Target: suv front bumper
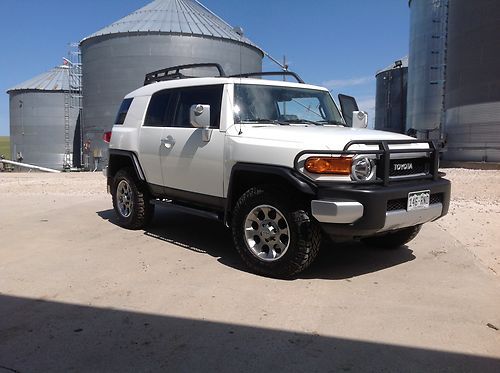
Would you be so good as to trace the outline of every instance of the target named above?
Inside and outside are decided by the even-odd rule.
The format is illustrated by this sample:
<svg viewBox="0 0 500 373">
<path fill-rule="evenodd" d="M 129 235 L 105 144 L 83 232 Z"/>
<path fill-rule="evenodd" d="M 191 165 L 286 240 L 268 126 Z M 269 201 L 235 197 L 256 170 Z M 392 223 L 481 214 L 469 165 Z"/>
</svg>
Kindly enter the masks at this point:
<svg viewBox="0 0 500 373">
<path fill-rule="evenodd" d="M 335 186 L 326 186 L 319 185 L 316 198 L 311 203 L 311 213 L 320 224 L 323 230 L 331 236 L 341 236 L 358 237 L 367 236 L 382 232 L 416 225 L 435 220 L 445 215 L 448 211 L 450 199 L 451 184 L 448 180 L 440 178 L 434 181 L 427 180 L 395 183 L 389 186 L 377 185 L 359 185 L 347 184 Z M 430 190 L 431 200 L 429 208 L 412 211 L 406 211 L 408 193 L 422 190 Z"/>
</svg>

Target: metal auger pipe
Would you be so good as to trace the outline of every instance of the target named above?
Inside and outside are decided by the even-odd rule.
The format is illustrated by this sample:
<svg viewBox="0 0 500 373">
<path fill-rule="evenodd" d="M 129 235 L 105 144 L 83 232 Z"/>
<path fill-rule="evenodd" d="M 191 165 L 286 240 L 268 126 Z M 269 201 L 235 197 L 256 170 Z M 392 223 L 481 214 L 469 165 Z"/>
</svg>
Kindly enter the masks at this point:
<svg viewBox="0 0 500 373">
<path fill-rule="evenodd" d="M 0 159 L 0 163 L 1 162 L 5 164 L 8 164 L 20 167 L 29 169 L 33 169 L 45 172 L 54 173 L 59 173 L 62 171 L 52 169 L 29 164 L 12 161 L 3 159 Z"/>
</svg>

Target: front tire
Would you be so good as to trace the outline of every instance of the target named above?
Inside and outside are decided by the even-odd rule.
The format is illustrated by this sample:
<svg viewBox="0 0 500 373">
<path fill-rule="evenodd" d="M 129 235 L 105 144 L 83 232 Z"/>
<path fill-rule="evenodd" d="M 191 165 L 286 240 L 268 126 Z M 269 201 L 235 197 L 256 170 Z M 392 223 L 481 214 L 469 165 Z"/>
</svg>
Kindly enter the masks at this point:
<svg viewBox="0 0 500 373">
<path fill-rule="evenodd" d="M 401 247 L 412 240 L 417 236 L 421 229 L 422 225 L 415 226 L 404 228 L 378 236 L 369 237 L 362 239 L 362 242 L 370 246 L 381 248 L 396 249 Z"/>
<path fill-rule="evenodd" d="M 276 188 L 253 187 L 246 192 L 239 198 L 233 213 L 232 226 L 233 239 L 237 250 L 245 263 L 253 272 L 271 277 L 288 278 L 308 268 L 318 255 L 321 239 L 321 233 L 319 227 L 312 221 L 304 210 L 299 209 L 279 194 L 271 191 Z"/>
<path fill-rule="evenodd" d="M 129 169 L 120 169 L 114 177 L 112 192 L 112 196 L 113 206 L 118 219 L 118 224 L 127 229 L 135 230 L 142 229 L 148 226 L 151 221 L 154 214 L 154 205 L 149 203 L 148 192 L 143 186 L 141 186 Z"/>
</svg>

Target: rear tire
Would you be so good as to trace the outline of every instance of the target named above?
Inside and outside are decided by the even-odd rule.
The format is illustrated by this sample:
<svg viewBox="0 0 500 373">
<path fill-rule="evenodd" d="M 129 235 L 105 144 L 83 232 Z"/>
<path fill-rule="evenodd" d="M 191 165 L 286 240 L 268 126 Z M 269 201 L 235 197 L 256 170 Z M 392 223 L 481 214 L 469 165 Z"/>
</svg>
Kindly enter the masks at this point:
<svg viewBox="0 0 500 373">
<path fill-rule="evenodd" d="M 254 187 L 245 192 L 239 199 L 234 209 L 232 223 L 232 234 L 236 248 L 244 262 L 253 272 L 267 276 L 281 278 L 288 278 L 304 270 L 311 265 L 318 254 L 321 241 L 321 232 L 316 223 L 311 220 L 306 212 L 298 208 L 291 203 L 291 198 L 287 199 L 283 197 L 283 193 L 275 192 L 276 188 Z"/>
<path fill-rule="evenodd" d="M 139 183 L 134 174 L 130 169 L 121 169 L 116 174 L 113 181 L 113 187 L 111 192 L 112 196 L 113 206 L 118 219 L 118 224 L 127 229 L 136 230 L 146 228 L 153 218 L 155 206 L 149 203 L 149 194 L 146 188 Z"/>
<path fill-rule="evenodd" d="M 379 248 L 396 249 L 401 247 L 412 240 L 417 236 L 421 229 L 422 225 L 415 226 L 404 228 L 394 231 L 386 233 L 382 235 L 378 236 L 369 237 L 362 239 L 362 242 L 370 246 Z"/>
</svg>

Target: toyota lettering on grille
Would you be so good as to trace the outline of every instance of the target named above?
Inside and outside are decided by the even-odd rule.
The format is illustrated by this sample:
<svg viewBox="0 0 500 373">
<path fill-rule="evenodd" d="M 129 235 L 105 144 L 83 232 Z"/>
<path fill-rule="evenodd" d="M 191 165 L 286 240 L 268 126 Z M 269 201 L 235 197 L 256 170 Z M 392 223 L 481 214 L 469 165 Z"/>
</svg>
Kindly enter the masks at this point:
<svg viewBox="0 0 500 373">
<path fill-rule="evenodd" d="M 413 164 L 411 163 L 399 163 L 393 165 L 394 167 L 394 171 L 402 171 L 413 170 Z"/>
</svg>

